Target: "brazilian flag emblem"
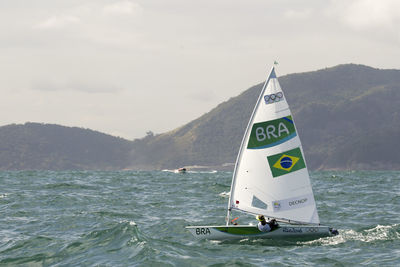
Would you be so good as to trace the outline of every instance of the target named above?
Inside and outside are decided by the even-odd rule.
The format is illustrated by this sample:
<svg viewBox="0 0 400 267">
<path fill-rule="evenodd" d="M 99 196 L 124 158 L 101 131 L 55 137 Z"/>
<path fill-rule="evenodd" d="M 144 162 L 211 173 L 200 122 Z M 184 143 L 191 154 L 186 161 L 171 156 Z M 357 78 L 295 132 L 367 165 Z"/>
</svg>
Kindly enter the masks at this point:
<svg viewBox="0 0 400 267">
<path fill-rule="evenodd" d="M 283 175 L 302 169 L 306 167 L 300 148 L 296 148 L 291 150 L 281 153 L 273 155 L 267 157 L 269 164 L 273 177 L 277 177 Z"/>
</svg>

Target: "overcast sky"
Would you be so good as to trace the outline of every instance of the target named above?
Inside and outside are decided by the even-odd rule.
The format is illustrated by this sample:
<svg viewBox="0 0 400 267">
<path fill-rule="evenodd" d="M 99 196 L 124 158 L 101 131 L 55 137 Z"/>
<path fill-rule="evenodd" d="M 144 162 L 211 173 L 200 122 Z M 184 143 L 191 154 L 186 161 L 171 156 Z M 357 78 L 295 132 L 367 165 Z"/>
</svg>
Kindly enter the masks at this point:
<svg viewBox="0 0 400 267">
<path fill-rule="evenodd" d="M 130 139 L 143 137 L 147 131 L 162 133 L 183 125 L 207 112 L 220 103 L 239 94 L 251 86 L 263 81 L 275 60 L 279 62 L 277 69 L 278 76 L 298 72 L 311 71 L 346 63 L 363 64 L 378 68 L 391 68 L 400 69 L 400 0 L 160 0 L 0 0 L 0 126 L 13 123 L 37 122 L 50 123 L 88 128 Z"/>
</svg>

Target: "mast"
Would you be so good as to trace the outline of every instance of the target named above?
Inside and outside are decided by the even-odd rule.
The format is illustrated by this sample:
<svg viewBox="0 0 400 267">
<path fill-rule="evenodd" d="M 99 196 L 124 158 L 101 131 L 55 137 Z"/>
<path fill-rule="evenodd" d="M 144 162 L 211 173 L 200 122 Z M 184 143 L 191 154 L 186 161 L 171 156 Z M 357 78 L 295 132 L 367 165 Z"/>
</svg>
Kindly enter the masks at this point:
<svg viewBox="0 0 400 267">
<path fill-rule="evenodd" d="M 227 213 L 227 218 L 226 225 L 228 226 L 230 223 L 231 202 L 233 194 L 231 193 L 233 193 L 232 189 L 234 188 L 236 181 L 237 174 L 237 170 L 239 166 L 243 150 L 246 145 L 246 140 L 248 136 L 248 132 L 250 131 L 254 117 L 254 116 L 264 94 L 267 85 L 271 77 L 275 77 L 275 67 L 272 67 L 269 75 L 263 86 L 263 87 L 260 93 L 255 106 L 251 115 L 249 121 L 242 139 L 239 151 L 237 157 L 233 174 L 230 193 L 228 202 Z"/>
</svg>

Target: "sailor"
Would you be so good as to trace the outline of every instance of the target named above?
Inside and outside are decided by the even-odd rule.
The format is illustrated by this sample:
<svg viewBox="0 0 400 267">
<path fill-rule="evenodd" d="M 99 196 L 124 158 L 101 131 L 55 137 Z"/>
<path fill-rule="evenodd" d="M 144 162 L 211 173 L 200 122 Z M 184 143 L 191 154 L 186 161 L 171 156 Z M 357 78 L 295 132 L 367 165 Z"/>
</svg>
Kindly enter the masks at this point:
<svg viewBox="0 0 400 267">
<path fill-rule="evenodd" d="M 258 225 L 258 229 L 263 232 L 268 232 L 272 230 L 273 229 L 277 228 L 278 224 L 277 224 L 275 219 L 273 219 L 267 222 L 264 216 L 262 215 L 257 215 L 256 218 L 259 222 Z"/>
</svg>

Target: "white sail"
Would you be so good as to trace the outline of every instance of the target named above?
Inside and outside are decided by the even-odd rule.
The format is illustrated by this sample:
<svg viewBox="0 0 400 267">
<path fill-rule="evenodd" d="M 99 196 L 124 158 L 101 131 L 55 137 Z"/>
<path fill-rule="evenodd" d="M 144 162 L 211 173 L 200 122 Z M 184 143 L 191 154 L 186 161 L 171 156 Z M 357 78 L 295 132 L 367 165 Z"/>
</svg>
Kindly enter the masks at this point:
<svg viewBox="0 0 400 267">
<path fill-rule="evenodd" d="M 228 210 L 235 209 L 255 214 L 262 214 L 270 217 L 308 223 L 319 223 L 319 219 L 301 144 L 287 103 L 277 78 L 273 67 L 262 90 L 247 127 L 238 156 L 232 182 Z"/>
</svg>

